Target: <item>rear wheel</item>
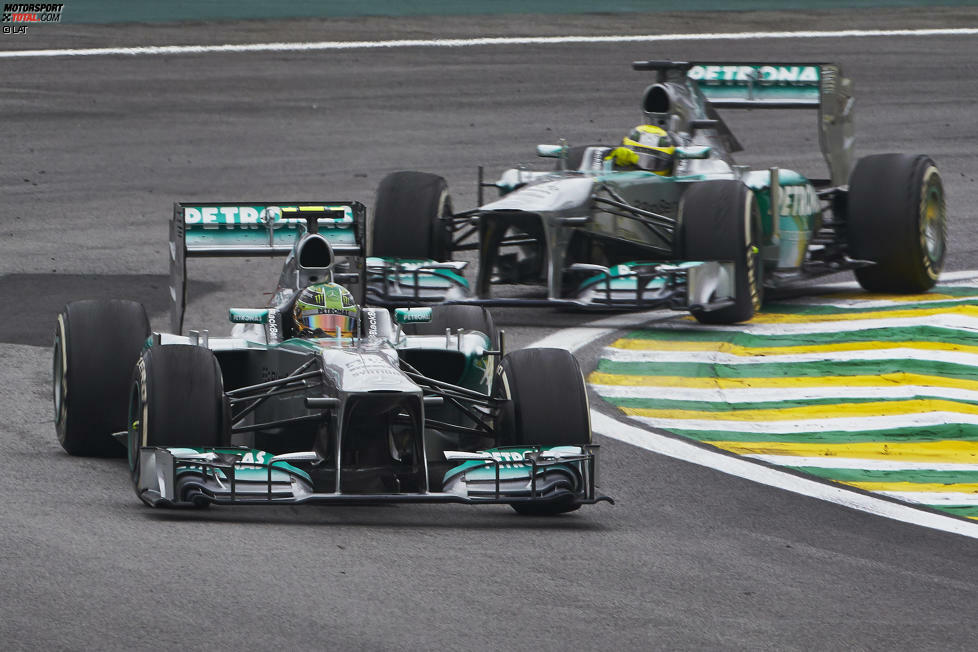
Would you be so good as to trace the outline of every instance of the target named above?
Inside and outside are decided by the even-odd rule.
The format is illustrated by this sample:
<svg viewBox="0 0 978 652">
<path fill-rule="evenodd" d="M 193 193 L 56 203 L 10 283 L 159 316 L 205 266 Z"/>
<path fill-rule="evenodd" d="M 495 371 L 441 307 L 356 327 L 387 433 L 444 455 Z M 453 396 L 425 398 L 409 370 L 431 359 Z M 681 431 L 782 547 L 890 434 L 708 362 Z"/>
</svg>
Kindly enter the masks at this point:
<svg viewBox="0 0 978 652">
<path fill-rule="evenodd" d="M 715 324 L 730 324 L 749 320 L 761 306 L 763 297 L 762 262 L 760 256 L 762 237 L 760 214 L 753 192 L 738 180 L 720 180 L 694 184 L 684 194 L 680 211 L 684 259 L 695 261 L 733 261 L 735 265 L 735 305 L 711 311 L 692 309 L 691 313 L 700 323 Z"/>
<path fill-rule="evenodd" d="M 127 430 L 127 400 L 132 370 L 150 333 L 149 321 L 142 305 L 136 302 L 123 300 L 85 300 L 68 303 L 58 317 L 53 352 L 53 392 L 56 430 L 62 447 L 71 455 L 88 456 L 121 456 L 125 449 L 110 435 Z"/>
<path fill-rule="evenodd" d="M 429 173 L 409 171 L 391 173 L 381 181 L 376 196 L 373 221 L 371 255 L 381 257 L 446 261 L 451 253 L 452 235 L 449 221 L 440 219 L 453 215 L 451 198 L 445 178 Z"/>
<path fill-rule="evenodd" d="M 482 332 L 489 337 L 491 347 L 498 347 L 498 333 L 491 314 L 488 309 L 480 306 L 461 305 L 432 306 L 432 319 L 428 322 L 410 323 L 403 326 L 404 333 L 411 335 L 423 335 L 444 334 L 447 329 L 451 329 L 453 333 L 459 329 Z"/>
<path fill-rule="evenodd" d="M 493 383 L 492 396 L 509 400 L 499 415 L 496 426 L 498 446 L 534 445 L 547 446 L 583 446 L 591 443 L 591 434 L 589 405 L 583 376 L 576 358 L 565 350 L 541 348 L 518 350 L 504 356 L 497 368 Z M 521 515 L 554 515 L 576 510 L 581 506 L 568 500 L 547 503 L 515 503 L 511 506 Z"/>
<path fill-rule="evenodd" d="M 946 253 L 946 210 L 942 179 L 934 162 L 925 155 L 885 154 L 865 157 L 858 161 L 850 177 L 847 214 L 847 229 L 850 258 L 874 261 L 876 265 L 855 270 L 856 277 L 864 289 L 876 292 L 914 293 L 927 291 L 934 286 L 943 267 Z"/>
<path fill-rule="evenodd" d="M 209 349 L 190 345 L 166 345 L 152 347 L 144 351 L 137 363 L 133 374 L 129 399 L 129 421 L 128 436 L 129 462 L 134 478 L 138 477 L 139 449 L 146 446 L 212 448 L 227 444 L 229 440 L 229 426 L 224 397 L 222 375 L 217 359 Z"/>
</svg>

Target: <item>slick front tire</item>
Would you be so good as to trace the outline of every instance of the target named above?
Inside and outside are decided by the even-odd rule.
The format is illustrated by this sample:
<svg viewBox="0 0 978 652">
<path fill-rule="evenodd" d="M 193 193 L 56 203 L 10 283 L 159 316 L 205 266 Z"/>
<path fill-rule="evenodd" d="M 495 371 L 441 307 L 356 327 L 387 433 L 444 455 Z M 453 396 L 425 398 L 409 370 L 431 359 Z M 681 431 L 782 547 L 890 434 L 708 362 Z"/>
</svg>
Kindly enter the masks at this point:
<svg viewBox="0 0 978 652">
<path fill-rule="evenodd" d="M 453 215 L 452 204 L 445 178 L 433 174 L 413 171 L 403 171 L 390 174 L 383 179 L 378 187 L 373 217 L 371 255 L 381 257 L 446 261 L 451 253 L 452 235 L 449 222 L 440 218 Z"/>
<path fill-rule="evenodd" d="M 554 446 L 565 445 L 578 446 L 591 444 L 590 411 L 583 376 L 576 358 L 564 349 L 520 349 L 504 356 L 498 366 L 494 378 L 492 392 L 494 397 L 508 400 L 500 412 L 496 422 L 497 440 L 499 446 L 526 445 Z M 554 515 L 576 510 L 581 506 L 566 500 L 550 503 L 517 503 L 511 505 L 518 513 L 526 515 Z"/>
<path fill-rule="evenodd" d="M 865 157 L 858 161 L 850 177 L 847 210 L 847 227 L 849 254 L 853 259 L 874 261 L 876 265 L 856 269 L 855 274 L 862 288 L 874 292 L 915 293 L 927 291 L 934 286 L 943 267 L 946 253 L 946 210 L 942 178 L 934 162 L 925 155 L 885 154 Z"/>
<path fill-rule="evenodd" d="M 145 308 L 137 302 L 123 300 L 85 300 L 68 303 L 57 319 L 53 351 L 53 394 L 56 429 L 59 441 L 66 452 L 78 456 L 118 457 L 124 454 L 124 448 L 110 435 L 127 430 L 127 401 L 132 370 L 150 333 L 150 327 Z"/>
<path fill-rule="evenodd" d="M 164 345 L 147 348 L 139 358 L 133 373 L 128 405 L 129 409 L 128 443 L 130 468 L 135 478 L 138 474 L 139 448 L 149 446 L 200 448 L 212 448 L 227 444 L 229 440 L 229 426 L 220 367 L 212 351 L 203 347 L 188 345 Z"/>
<path fill-rule="evenodd" d="M 750 320 L 761 306 L 763 299 L 763 267 L 760 255 L 762 236 L 760 215 L 754 193 L 741 182 L 733 180 L 717 180 L 694 184 L 684 194 L 680 208 L 683 258 L 692 261 L 733 261 L 735 265 L 735 305 L 711 311 L 692 309 L 691 313 L 699 322 L 709 324 L 730 324 Z"/>
</svg>

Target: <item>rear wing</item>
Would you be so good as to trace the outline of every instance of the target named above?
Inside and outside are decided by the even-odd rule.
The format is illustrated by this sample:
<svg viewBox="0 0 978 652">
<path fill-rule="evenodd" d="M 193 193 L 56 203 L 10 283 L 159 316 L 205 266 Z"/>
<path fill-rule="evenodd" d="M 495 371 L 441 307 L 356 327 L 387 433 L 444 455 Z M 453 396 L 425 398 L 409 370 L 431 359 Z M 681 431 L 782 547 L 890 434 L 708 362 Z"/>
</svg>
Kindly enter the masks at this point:
<svg viewBox="0 0 978 652">
<path fill-rule="evenodd" d="M 187 259 L 194 257 L 242 257 L 289 256 L 304 233 L 317 233 L 327 241 L 334 256 L 361 276 L 365 254 L 365 232 L 366 210 L 360 202 L 223 202 L 195 203 L 175 203 L 173 217 L 170 224 L 170 326 L 173 333 L 180 334 L 182 330 L 187 291 Z M 362 281 L 357 293 L 363 294 Z"/>
<path fill-rule="evenodd" d="M 837 64 L 814 62 L 776 63 L 764 62 L 698 62 L 640 61 L 633 63 L 633 70 L 657 70 L 659 82 L 673 81 L 687 84 L 698 91 L 708 103 L 708 113 L 717 108 L 762 109 L 813 109 L 818 111 L 818 124 L 821 148 L 834 186 L 847 184 L 853 155 L 853 85 Z M 648 112 L 647 103 L 642 106 Z"/>
</svg>

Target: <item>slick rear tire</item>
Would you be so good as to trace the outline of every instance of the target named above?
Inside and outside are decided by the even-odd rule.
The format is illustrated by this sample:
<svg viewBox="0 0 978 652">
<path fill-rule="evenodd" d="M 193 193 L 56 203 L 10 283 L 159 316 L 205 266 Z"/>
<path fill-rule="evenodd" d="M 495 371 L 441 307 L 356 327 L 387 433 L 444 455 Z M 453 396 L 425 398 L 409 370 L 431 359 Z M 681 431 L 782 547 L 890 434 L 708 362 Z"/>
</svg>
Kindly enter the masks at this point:
<svg viewBox="0 0 978 652">
<path fill-rule="evenodd" d="M 524 445 L 557 446 L 562 445 L 582 446 L 591 443 L 591 434 L 589 404 L 582 373 L 576 358 L 564 349 L 520 349 L 504 356 L 496 369 L 492 391 L 493 397 L 509 399 L 496 421 L 497 444 L 501 446 Z M 519 513 L 525 515 L 549 516 L 576 510 L 581 506 L 564 500 L 550 503 L 516 503 L 511 506 Z"/>
<path fill-rule="evenodd" d="M 763 268 L 760 252 L 763 237 L 759 209 L 753 192 L 740 181 L 730 180 L 718 180 L 694 184 L 684 194 L 680 208 L 683 258 L 693 261 L 735 261 L 735 304 L 718 310 L 709 311 L 692 309 L 691 313 L 699 322 L 707 324 L 730 324 L 750 320 L 761 306 L 763 299 Z"/>
<path fill-rule="evenodd" d="M 443 177 L 428 173 L 412 171 L 402 171 L 387 175 L 380 183 L 376 195 L 372 231 L 371 256 L 442 261 L 448 260 L 451 253 L 452 236 L 449 223 L 439 218 L 453 215 L 452 203 L 447 184 Z"/>
<path fill-rule="evenodd" d="M 213 448 L 228 444 L 230 425 L 224 396 L 222 375 L 218 361 L 212 351 L 203 347 L 188 345 L 164 345 L 147 348 L 139 358 L 133 373 L 129 398 L 129 413 L 128 444 L 130 469 L 135 477 L 137 473 L 139 447 L 156 446 L 198 448 Z"/>
<path fill-rule="evenodd" d="M 85 300 L 69 303 L 58 316 L 53 351 L 53 392 L 56 428 L 59 441 L 66 452 L 79 456 L 120 457 L 126 450 L 110 435 L 127 430 L 127 401 L 132 370 L 150 333 L 150 326 L 144 306 L 136 302 L 124 300 Z"/>
<path fill-rule="evenodd" d="M 847 227 L 849 254 L 853 259 L 875 261 L 877 265 L 855 269 L 857 280 L 864 289 L 874 292 L 915 293 L 927 291 L 934 286 L 943 267 L 946 253 L 946 210 L 942 179 L 934 162 L 925 155 L 885 154 L 865 157 L 858 161 L 850 177 L 847 211 Z"/>
<path fill-rule="evenodd" d="M 468 331 L 478 331 L 487 335 L 490 340 L 490 347 L 498 348 L 498 332 L 494 324 L 493 318 L 489 310 L 481 306 L 461 305 L 432 306 L 432 319 L 428 322 L 405 324 L 402 328 L 407 335 L 432 335 L 437 334 L 444 335 L 447 329 L 451 329 L 454 334 L 459 328 Z"/>
</svg>

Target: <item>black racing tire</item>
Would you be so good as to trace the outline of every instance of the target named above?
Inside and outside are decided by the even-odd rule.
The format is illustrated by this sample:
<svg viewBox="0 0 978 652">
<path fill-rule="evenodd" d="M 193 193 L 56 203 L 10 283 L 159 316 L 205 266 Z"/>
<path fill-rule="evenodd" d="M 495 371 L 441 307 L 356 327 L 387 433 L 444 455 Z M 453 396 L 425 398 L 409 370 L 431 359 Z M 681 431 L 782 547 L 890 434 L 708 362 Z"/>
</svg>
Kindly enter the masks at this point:
<svg viewBox="0 0 978 652">
<path fill-rule="evenodd" d="M 432 307 L 432 319 L 428 322 L 410 323 L 403 326 L 404 333 L 410 335 L 430 335 L 439 334 L 444 335 L 446 329 L 451 329 L 454 334 L 459 328 L 468 331 L 478 331 L 487 335 L 490 340 L 490 347 L 498 348 L 498 331 L 489 310 L 481 306 L 463 305 L 437 305 Z"/>
<path fill-rule="evenodd" d="M 850 177 L 847 205 L 847 231 L 849 254 L 853 259 L 874 261 L 877 265 L 855 269 L 855 275 L 861 287 L 872 292 L 913 293 L 925 292 L 934 286 L 943 267 L 946 254 L 946 210 L 942 178 L 932 159 L 926 155 L 884 154 L 864 157 L 858 161 Z"/>
<path fill-rule="evenodd" d="M 534 348 L 515 351 L 504 356 L 497 367 L 493 381 L 492 396 L 509 400 L 500 411 L 496 421 L 497 445 L 504 446 L 535 445 L 546 446 L 572 445 L 581 446 L 591 444 L 591 433 L 589 403 L 583 376 L 576 358 L 564 349 Z M 577 510 L 581 505 L 568 501 L 558 501 L 546 503 L 512 503 L 512 508 L 522 515 L 550 516 Z"/>
<path fill-rule="evenodd" d="M 687 260 L 698 261 L 732 260 L 735 264 L 735 304 L 718 310 L 708 311 L 692 309 L 691 313 L 699 322 L 707 324 L 730 324 L 750 320 L 763 302 L 763 265 L 760 254 L 763 237 L 759 210 L 754 193 L 739 180 L 718 180 L 695 183 L 684 193 L 680 208 L 683 257 Z"/>
<path fill-rule="evenodd" d="M 387 175 L 381 182 L 376 193 L 372 231 L 371 255 L 381 257 L 446 261 L 451 255 L 452 235 L 449 222 L 439 219 L 453 214 L 451 197 L 449 193 L 447 183 L 443 177 L 428 173 L 412 171 L 401 171 Z"/>
<path fill-rule="evenodd" d="M 190 345 L 158 345 L 146 349 L 139 358 L 132 374 L 128 404 L 129 408 L 128 444 L 130 470 L 136 478 L 139 448 L 145 446 L 212 448 L 228 444 L 230 427 L 221 370 L 215 354 L 207 348 Z"/>
<path fill-rule="evenodd" d="M 58 317 L 53 350 L 53 392 L 56 428 L 59 441 L 66 452 L 76 456 L 120 457 L 126 450 L 110 435 L 127 430 L 127 401 L 132 370 L 150 334 L 149 320 L 142 304 L 126 300 L 83 300 L 68 303 Z"/>
<path fill-rule="evenodd" d="M 591 147 L 595 147 L 610 148 L 611 146 L 600 144 L 589 144 L 591 145 L 576 146 L 568 148 L 566 158 L 564 162 L 564 167 L 559 160 L 555 165 L 555 170 L 560 170 L 564 169 L 573 171 L 579 169 L 583 161 L 583 157 L 587 149 Z"/>
</svg>

